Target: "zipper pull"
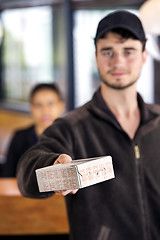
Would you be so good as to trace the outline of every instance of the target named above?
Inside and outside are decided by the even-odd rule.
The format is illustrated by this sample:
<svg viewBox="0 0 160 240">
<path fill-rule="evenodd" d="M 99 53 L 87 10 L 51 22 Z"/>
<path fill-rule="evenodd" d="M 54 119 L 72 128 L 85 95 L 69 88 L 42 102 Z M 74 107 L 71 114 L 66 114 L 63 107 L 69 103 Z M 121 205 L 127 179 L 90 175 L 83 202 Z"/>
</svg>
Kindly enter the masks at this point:
<svg viewBox="0 0 160 240">
<path fill-rule="evenodd" d="M 141 158 L 140 157 L 140 153 L 138 145 L 135 145 L 134 148 L 136 160 L 137 159 Z"/>
</svg>

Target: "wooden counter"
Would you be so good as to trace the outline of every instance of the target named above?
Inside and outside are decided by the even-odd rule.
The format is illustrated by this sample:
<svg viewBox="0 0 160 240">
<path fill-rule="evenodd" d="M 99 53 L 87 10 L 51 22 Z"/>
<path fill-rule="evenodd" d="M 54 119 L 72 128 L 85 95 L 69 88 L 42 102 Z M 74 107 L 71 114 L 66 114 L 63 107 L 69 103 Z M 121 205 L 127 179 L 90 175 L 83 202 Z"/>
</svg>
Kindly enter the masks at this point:
<svg viewBox="0 0 160 240">
<path fill-rule="evenodd" d="M 17 235 L 34 234 L 38 235 L 39 234 L 68 234 L 69 230 L 67 217 L 64 197 L 60 195 L 56 194 L 54 196 L 47 199 L 30 199 L 22 197 L 19 192 L 16 183 L 16 179 L 5 179 L 1 178 L 0 181 L 0 235 Z"/>
<path fill-rule="evenodd" d="M 30 199 L 22 197 L 18 189 L 16 179 L 8 178 L 0 178 L 0 235 L 32 235 L 49 234 L 53 235 L 60 234 L 68 234 L 69 230 L 67 217 L 64 197 L 60 195 L 56 194 L 52 197 L 47 199 Z M 25 127 L 29 125 L 33 122 L 32 118 L 28 115 L 6 111 L 4 110 L 0 110 L 0 156 L 5 156 L 8 145 L 13 134 L 15 130 Z"/>
</svg>

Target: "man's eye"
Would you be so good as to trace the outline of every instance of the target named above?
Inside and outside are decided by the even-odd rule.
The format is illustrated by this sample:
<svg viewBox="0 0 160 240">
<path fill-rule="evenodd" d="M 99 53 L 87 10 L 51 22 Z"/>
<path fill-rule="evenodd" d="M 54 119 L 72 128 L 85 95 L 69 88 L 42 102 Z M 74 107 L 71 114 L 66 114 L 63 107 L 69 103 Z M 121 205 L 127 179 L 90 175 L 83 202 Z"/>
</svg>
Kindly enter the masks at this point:
<svg viewBox="0 0 160 240">
<path fill-rule="evenodd" d="M 127 51 L 126 50 L 125 55 L 130 55 L 134 52 L 130 51 Z"/>
<path fill-rule="evenodd" d="M 104 51 L 103 55 L 108 57 L 112 57 L 113 56 L 113 52 L 107 52 L 109 51 L 105 52 Z"/>
</svg>

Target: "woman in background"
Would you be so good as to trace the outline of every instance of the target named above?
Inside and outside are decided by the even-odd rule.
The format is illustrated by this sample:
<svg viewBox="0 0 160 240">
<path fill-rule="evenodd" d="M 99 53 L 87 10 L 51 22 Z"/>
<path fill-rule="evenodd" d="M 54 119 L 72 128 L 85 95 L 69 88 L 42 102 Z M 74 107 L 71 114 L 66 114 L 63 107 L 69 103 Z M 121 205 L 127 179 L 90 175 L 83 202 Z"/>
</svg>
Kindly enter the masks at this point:
<svg viewBox="0 0 160 240">
<path fill-rule="evenodd" d="M 64 103 L 57 85 L 53 84 L 42 83 L 37 85 L 31 90 L 30 97 L 30 106 L 31 114 L 33 118 L 33 125 L 28 127 L 24 129 L 17 130 L 14 134 L 9 147 L 6 158 L 6 162 L 2 169 L 2 177 L 16 177 L 16 172 L 17 164 L 20 158 L 26 150 L 27 150 L 32 146 L 38 141 L 38 137 L 46 128 L 52 124 L 54 120 L 62 114 L 64 110 Z"/>
</svg>

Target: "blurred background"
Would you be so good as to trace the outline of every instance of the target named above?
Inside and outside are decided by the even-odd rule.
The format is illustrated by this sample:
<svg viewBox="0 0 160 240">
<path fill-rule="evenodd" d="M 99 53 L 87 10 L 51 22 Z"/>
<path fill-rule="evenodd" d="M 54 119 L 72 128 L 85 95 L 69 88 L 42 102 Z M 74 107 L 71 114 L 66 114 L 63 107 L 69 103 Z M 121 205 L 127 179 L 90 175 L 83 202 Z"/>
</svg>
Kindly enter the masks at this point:
<svg viewBox="0 0 160 240">
<path fill-rule="evenodd" d="M 0 165 L 4 164 L 7 147 L 14 130 L 18 127 L 22 127 L 32 122 L 29 111 L 28 97 L 31 89 L 35 84 L 43 82 L 50 83 L 55 82 L 59 87 L 64 97 L 66 104 L 66 111 L 70 111 L 74 108 L 79 106 L 90 100 L 94 91 L 96 90 L 100 83 L 96 67 L 95 58 L 94 40 L 97 24 L 100 19 L 110 12 L 119 9 L 125 9 L 131 11 L 140 17 L 145 28 L 147 36 L 147 48 L 149 56 L 141 74 L 138 84 L 138 90 L 146 102 L 151 103 L 160 103 L 160 52 L 159 48 L 160 44 L 160 13 L 160 0 L 149 0 L 145 1 L 137 0 L 0 0 Z"/>
<path fill-rule="evenodd" d="M 99 78 L 96 69 L 94 55 L 94 46 L 93 39 L 95 34 L 98 21 L 109 12 L 119 9 L 126 9 L 140 15 L 140 10 L 145 2 L 153 2 L 154 6 L 158 7 L 156 2 L 160 2 L 159 0 L 150 0 L 146 1 L 136 0 L 64 0 L 0 0 L 0 35 L 1 39 L 0 56 L 0 108 L 14 111 L 27 112 L 28 110 L 27 105 L 28 95 L 32 86 L 39 82 L 56 82 L 60 87 L 64 95 L 67 102 L 67 110 L 70 110 L 88 101 L 99 84 Z M 160 102 L 160 96 L 157 91 L 157 70 L 155 60 L 151 50 L 157 51 L 156 46 L 154 50 L 150 43 L 150 55 L 140 79 L 138 89 L 147 102 Z M 147 18 L 151 19 L 151 11 Z"/>
</svg>

